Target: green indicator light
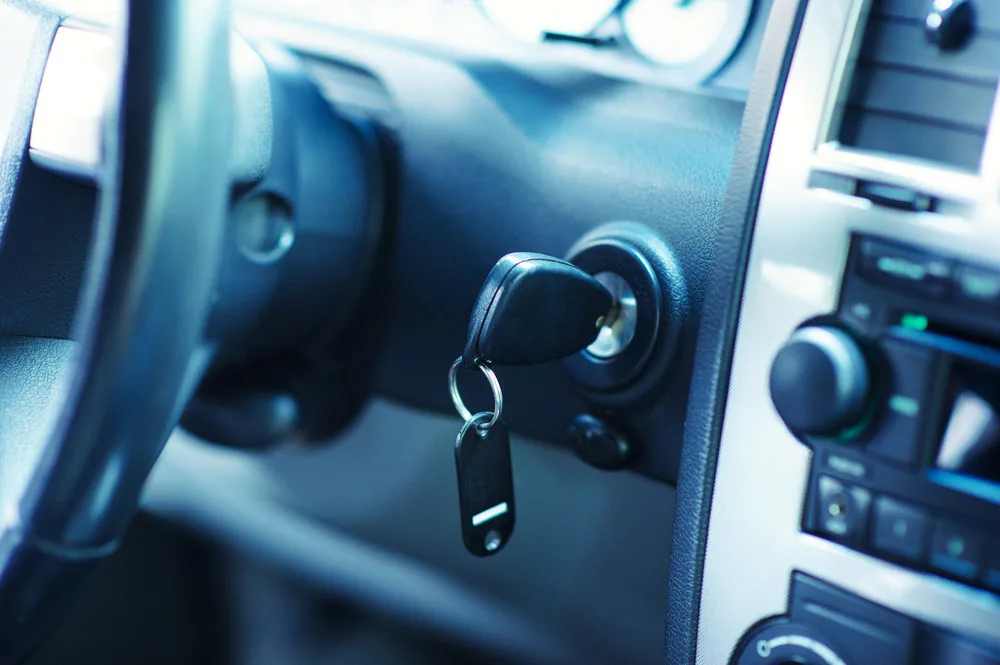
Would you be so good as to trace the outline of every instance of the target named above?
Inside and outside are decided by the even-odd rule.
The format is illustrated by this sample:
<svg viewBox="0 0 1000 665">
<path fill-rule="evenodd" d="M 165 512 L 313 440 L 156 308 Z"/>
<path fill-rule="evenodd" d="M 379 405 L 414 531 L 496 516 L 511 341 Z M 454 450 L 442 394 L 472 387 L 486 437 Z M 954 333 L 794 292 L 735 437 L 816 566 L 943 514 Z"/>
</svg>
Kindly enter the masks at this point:
<svg viewBox="0 0 1000 665">
<path fill-rule="evenodd" d="M 970 297 L 980 298 L 984 299 L 997 297 L 1000 293 L 1000 280 L 991 275 L 984 275 L 970 274 L 964 276 L 961 285 L 963 292 Z"/>
<path fill-rule="evenodd" d="M 900 321 L 901 326 L 917 331 L 926 331 L 929 325 L 929 321 L 927 317 L 923 315 L 914 314 L 910 313 L 902 314 Z"/>
<path fill-rule="evenodd" d="M 898 414 L 910 417 L 918 415 L 920 410 L 920 405 L 918 400 L 908 397 L 900 395 L 893 395 L 889 401 L 889 408 Z"/>
<path fill-rule="evenodd" d="M 876 262 L 877 269 L 883 273 L 903 279 L 914 281 L 921 281 L 925 279 L 928 273 L 927 269 L 924 265 L 896 257 L 881 257 Z"/>
</svg>

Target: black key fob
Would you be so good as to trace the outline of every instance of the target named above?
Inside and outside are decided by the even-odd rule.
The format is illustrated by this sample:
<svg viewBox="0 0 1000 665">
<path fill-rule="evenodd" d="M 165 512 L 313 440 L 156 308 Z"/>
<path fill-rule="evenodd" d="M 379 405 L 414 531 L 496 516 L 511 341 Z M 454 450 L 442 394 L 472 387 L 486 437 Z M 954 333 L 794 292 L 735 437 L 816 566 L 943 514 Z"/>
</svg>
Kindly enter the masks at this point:
<svg viewBox="0 0 1000 665">
<path fill-rule="evenodd" d="M 482 557 L 494 555 L 507 543 L 513 532 L 515 521 L 515 504 L 508 430 L 500 420 L 487 430 L 479 429 L 491 419 L 492 413 L 484 412 L 475 415 L 463 425 L 456 442 L 455 451 L 462 537 L 465 546 L 470 553 Z"/>
<path fill-rule="evenodd" d="M 573 354 L 585 348 L 595 340 L 614 303 L 613 295 L 594 277 L 567 261 L 542 254 L 514 253 L 503 257 L 488 274 L 473 309 L 463 360 L 469 368 L 480 362 L 489 365 L 520 365 L 553 361 Z"/>
</svg>

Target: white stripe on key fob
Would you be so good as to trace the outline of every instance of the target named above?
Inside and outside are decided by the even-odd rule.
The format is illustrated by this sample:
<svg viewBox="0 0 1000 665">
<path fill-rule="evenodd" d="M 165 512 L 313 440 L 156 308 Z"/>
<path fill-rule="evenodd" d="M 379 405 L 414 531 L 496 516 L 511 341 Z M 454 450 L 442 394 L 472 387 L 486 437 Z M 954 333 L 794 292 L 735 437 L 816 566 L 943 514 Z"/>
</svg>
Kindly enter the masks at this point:
<svg viewBox="0 0 1000 665">
<path fill-rule="evenodd" d="M 515 523 L 515 504 L 509 438 L 506 426 L 499 419 L 486 429 L 494 414 L 490 412 L 480 412 L 465 422 L 456 440 L 455 453 L 461 525 L 463 543 L 470 553 L 483 557 L 495 554 L 506 544 L 512 534 Z"/>
</svg>

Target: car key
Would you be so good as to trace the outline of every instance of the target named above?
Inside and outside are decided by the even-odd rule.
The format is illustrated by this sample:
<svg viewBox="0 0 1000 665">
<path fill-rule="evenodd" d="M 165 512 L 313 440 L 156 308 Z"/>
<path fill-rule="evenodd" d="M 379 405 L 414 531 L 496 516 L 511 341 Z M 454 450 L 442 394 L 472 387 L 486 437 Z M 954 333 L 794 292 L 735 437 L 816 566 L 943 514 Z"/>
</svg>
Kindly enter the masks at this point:
<svg viewBox="0 0 1000 665">
<path fill-rule="evenodd" d="M 595 340 L 614 303 L 613 295 L 594 277 L 567 261 L 542 254 L 526 253 L 512 253 L 501 258 L 487 276 L 476 302 L 470 320 L 467 342 L 462 357 L 464 363 L 470 368 L 480 363 L 488 365 L 516 365 L 542 363 L 566 357 L 587 347 Z"/>
<path fill-rule="evenodd" d="M 470 319 L 467 342 L 462 355 L 453 364 L 449 373 L 449 387 L 454 404 L 464 423 L 454 444 L 463 543 L 469 552 L 478 556 L 489 556 L 499 551 L 511 538 L 515 522 L 514 488 L 508 432 L 501 419 L 503 400 L 501 387 L 491 366 L 541 363 L 559 359 L 586 348 L 595 340 L 614 303 L 613 295 L 594 277 L 568 262 L 543 254 L 515 253 L 503 257 L 487 275 Z M 490 383 L 494 398 L 494 410 L 472 414 L 463 402 L 457 384 L 457 370 L 463 366 L 481 371 Z"/>
</svg>

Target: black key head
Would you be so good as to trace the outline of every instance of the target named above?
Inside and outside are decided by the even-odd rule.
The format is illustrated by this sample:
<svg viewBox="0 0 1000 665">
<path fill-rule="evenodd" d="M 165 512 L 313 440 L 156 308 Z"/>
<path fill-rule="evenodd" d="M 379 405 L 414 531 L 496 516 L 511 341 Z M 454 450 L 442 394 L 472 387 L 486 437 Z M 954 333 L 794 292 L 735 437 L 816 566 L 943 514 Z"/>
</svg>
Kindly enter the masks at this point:
<svg viewBox="0 0 1000 665">
<path fill-rule="evenodd" d="M 463 359 L 470 367 L 476 363 L 507 365 L 536 364 L 560 359 L 586 348 L 595 340 L 614 303 L 611 293 L 594 277 L 567 261 L 546 255 L 530 253 L 512 253 L 502 258 L 488 274 L 473 310 Z"/>
</svg>

